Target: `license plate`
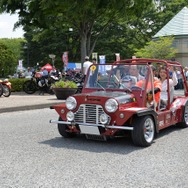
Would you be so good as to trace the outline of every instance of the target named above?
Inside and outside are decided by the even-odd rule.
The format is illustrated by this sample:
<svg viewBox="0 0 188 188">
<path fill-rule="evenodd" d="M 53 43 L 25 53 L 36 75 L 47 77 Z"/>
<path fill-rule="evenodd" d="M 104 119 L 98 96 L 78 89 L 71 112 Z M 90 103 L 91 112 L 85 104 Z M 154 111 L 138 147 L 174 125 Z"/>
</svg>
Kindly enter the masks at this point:
<svg viewBox="0 0 188 188">
<path fill-rule="evenodd" d="M 80 129 L 82 134 L 89 134 L 96 135 L 100 135 L 100 133 L 98 127 L 90 126 L 79 125 Z"/>
</svg>

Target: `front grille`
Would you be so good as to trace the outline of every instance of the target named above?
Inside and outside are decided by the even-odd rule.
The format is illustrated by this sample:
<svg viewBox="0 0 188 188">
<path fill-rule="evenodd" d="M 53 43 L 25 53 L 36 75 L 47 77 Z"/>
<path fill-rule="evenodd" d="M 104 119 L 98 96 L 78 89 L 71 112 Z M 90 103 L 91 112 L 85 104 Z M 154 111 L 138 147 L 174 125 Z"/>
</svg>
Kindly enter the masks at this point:
<svg viewBox="0 0 188 188">
<path fill-rule="evenodd" d="M 100 115 L 105 113 L 101 105 L 85 104 L 81 104 L 77 112 L 75 112 L 75 122 L 80 123 L 102 124 L 100 122 Z M 110 117 L 108 118 L 109 120 L 110 122 Z"/>
</svg>

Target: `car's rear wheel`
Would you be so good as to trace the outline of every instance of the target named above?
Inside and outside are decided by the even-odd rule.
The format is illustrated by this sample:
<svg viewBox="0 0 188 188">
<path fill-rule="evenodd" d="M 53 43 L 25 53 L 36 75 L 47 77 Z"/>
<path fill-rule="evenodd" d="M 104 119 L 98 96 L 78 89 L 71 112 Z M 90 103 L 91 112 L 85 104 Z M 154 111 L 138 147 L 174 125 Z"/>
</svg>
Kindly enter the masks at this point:
<svg viewBox="0 0 188 188">
<path fill-rule="evenodd" d="M 183 116 L 182 122 L 181 122 L 176 125 L 183 127 L 181 128 L 185 128 L 188 127 L 188 100 L 185 104 L 183 111 L 183 114 L 182 118 Z"/>
<path fill-rule="evenodd" d="M 58 124 L 58 130 L 61 136 L 63 136 L 65 138 L 71 138 L 76 136 L 76 133 L 73 133 L 66 131 L 69 130 L 68 126 L 65 124 Z M 59 117 L 59 121 L 62 121 L 61 117 Z"/>
<path fill-rule="evenodd" d="M 136 118 L 134 124 L 134 128 L 132 132 L 132 139 L 134 144 L 139 146 L 146 147 L 151 145 L 153 141 L 155 133 L 155 127 L 153 118 L 150 116 L 144 116 L 142 117 Z"/>
</svg>

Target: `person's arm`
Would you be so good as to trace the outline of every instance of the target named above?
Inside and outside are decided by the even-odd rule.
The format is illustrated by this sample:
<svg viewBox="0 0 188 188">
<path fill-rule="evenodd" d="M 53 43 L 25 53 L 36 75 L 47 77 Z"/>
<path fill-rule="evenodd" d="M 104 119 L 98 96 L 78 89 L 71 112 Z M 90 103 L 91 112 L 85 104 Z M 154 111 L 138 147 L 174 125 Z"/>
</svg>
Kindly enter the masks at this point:
<svg viewBox="0 0 188 188">
<path fill-rule="evenodd" d="M 154 94 L 159 93 L 157 92 L 161 92 L 162 88 L 162 85 L 160 80 L 155 80 L 154 83 Z M 152 90 L 148 92 L 150 93 L 148 94 L 152 94 Z"/>
<path fill-rule="evenodd" d="M 173 72 L 172 81 L 173 79 L 173 86 L 176 86 L 178 84 L 178 80 L 175 72 Z"/>
</svg>

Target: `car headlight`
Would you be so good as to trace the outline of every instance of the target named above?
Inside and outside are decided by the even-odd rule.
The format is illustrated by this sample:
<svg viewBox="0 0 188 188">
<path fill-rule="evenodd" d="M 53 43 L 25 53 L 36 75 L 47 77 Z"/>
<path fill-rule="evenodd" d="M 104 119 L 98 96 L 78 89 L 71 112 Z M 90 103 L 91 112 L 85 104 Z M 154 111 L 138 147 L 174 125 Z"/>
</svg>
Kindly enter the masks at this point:
<svg viewBox="0 0 188 188">
<path fill-rule="evenodd" d="M 77 104 L 77 102 L 75 98 L 71 96 L 72 97 L 68 97 L 66 100 L 66 105 L 67 109 L 72 110 L 76 108 Z"/>
<path fill-rule="evenodd" d="M 100 122 L 103 124 L 107 124 L 108 122 L 108 116 L 105 114 L 101 114 L 100 117 Z"/>
<path fill-rule="evenodd" d="M 69 121 L 73 121 L 74 119 L 74 113 L 70 111 L 66 114 L 67 121 L 68 120 Z"/>
<path fill-rule="evenodd" d="M 105 104 L 105 109 L 110 113 L 115 112 L 118 108 L 118 104 L 116 100 L 114 99 L 108 99 Z"/>
</svg>

